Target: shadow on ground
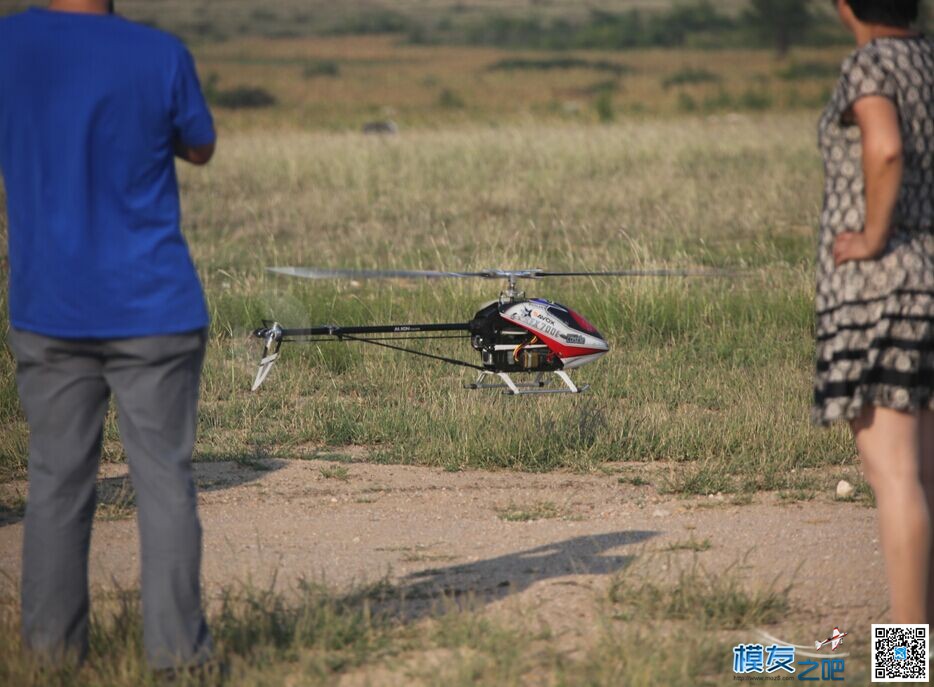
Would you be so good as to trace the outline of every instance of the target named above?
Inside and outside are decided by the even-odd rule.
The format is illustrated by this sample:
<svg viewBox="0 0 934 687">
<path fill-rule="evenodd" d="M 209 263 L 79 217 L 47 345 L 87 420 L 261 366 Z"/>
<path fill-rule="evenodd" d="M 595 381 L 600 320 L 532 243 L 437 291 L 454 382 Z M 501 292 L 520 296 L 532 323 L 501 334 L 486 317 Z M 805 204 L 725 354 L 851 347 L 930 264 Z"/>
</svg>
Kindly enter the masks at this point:
<svg viewBox="0 0 934 687">
<path fill-rule="evenodd" d="M 384 585 L 374 595 L 380 609 L 408 620 L 415 620 L 448 609 L 451 602 L 460 603 L 460 599 L 468 599 L 472 606 L 488 604 L 523 591 L 536 582 L 569 575 L 611 575 L 623 570 L 636 556 L 615 551 L 620 548 L 640 543 L 660 534 L 653 531 L 622 531 L 576 537 L 472 563 L 428 569 L 407 575 L 394 585 Z"/>
<path fill-rule="evenodd" d="M 257 480 L 267 473 L 278 470 L 287 465 L 287 461 L 272 459 L 256 460 L 252 455 L 241 460 L 235 458 L 222 462 L 194 462 L 193 467 L 198 492 L 211 492 L 234 487 Z M 100 478 L 97 483 L 97 504 L 96 519 L 117 520 L 132 517 L 135 512 L 135 493 L 128 475 Z M 0 499 L 0 527 L 12 525 L 21 521 L 25 515 L 26 501 L 21 495 L 11 499 Z"/>
</svg>

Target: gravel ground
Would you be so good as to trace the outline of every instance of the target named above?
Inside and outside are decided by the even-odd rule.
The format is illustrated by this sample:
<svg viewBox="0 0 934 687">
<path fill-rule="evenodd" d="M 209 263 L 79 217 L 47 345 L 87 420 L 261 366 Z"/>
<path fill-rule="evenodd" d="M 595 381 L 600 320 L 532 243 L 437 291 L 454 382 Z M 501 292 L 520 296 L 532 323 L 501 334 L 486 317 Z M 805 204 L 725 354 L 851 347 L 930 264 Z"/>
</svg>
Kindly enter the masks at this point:
<svg viewBox="0 0 934 687">
<path fill-rule="evenodd" d="M 245 580 L 286 588 L 302 577 L 345 588 L 386 578 L 414 599 L 436 598 L 437 589 L 456 595 L 467 593 L 490 609 L 534 614 L 564 636 L 582 638 L 592 630 L 593 599 L 602 595 L 613 575 L 620 571 L 669 578 L 695 558 L 711 573 L 731 568 L 751 586 L 793 585 L 787 631 L 811 628 L 815 635 L 836 625 L 867 636 L 871 622 L 885 622 L 888 601 L 873 509 L 857 503 L 836 502 L 827 497 L 787 504 L 767 493 L 742 506 L 723 496 L 684 498 L 659 495 L 654 487 L 619 484 L 617 474 L 522 474 L 511 472 L 446 472 L 435 468 L 300 460 L 267 460 L 249 467 L 232 463 L 196 463 L 204 537 L 203 574 L 209 600 L 222 585 Z M 119 505 L 127 493 L 125 465 L 104 465 L 101 474 L 103 514 L 95 526 L 91 555 L 91 581 L 96 594 L 118 585 L 132 587 L 138 580 L 138 541 L 132 509 Z M 19 575 L 22 523 L 10 517 L 0 527 L 0 590 L 12 592 Z M 680 547 L 709 540 L 709 549 L 697 552 Z M 25 491 L 26 484 L 4 486 Z"/>
</svg>

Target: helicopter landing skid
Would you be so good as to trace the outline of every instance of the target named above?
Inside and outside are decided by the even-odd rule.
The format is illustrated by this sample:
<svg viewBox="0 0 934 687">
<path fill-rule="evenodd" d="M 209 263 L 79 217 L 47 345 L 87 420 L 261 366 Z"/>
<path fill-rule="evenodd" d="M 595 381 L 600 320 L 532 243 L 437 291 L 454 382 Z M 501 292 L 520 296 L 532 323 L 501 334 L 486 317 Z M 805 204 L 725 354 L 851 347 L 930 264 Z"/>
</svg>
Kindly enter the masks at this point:
<svg viewBox="0 0 934 687">
<path fill-rule="evenodd" d="M 582 393 L 589 389 L 589 385 L 577 386 L 566 372 L 561 369 L 553 372 L 566 386 L 558 388 L 547 387 L 544 378 L 545 372 L 537 373 L 535 379 L 531 382 L 520 383 L 513 380 L 508 373 L 483 370 L 475 382 L 464 386 L 468 389 L 504 389 L 503 393 L 509 395 L 549 394 Z M 487 377 L 498 376 L 504 383 L 488 383 L 484 381 Z"/>
</svg>

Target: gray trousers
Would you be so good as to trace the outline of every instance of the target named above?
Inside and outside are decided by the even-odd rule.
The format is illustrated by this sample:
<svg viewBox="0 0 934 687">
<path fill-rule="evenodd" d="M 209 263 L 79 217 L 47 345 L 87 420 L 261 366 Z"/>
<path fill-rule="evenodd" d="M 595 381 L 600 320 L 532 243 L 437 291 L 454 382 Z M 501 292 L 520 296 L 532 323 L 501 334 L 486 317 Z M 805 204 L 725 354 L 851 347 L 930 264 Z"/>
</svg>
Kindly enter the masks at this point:
<svg viewBox="0 0 934 687">
<path fill-rule="evenodd" d="M 22 579 L 22 629 L 25 646 L 56 661 L 68 656 L 82 660 L 88 651 L 88 556 L 104 421 L 111 390 L 116 398 L 118 424 L 136 496 L 141 547 L 142 601 L 145 652 L 154 669 L 204 662 L 210 655 L 212 641 L 203 616 L 200 593 L 201 534 L 191 462 L 196 429 L 200 377 L 206 342 L 205 332 L 114 340 L 64 340 L 13 330 L 8 339 L 17 361 L 17 385 L 30 430 L 28 474 L 29 492 L 25 516 Z"/>
</svg>

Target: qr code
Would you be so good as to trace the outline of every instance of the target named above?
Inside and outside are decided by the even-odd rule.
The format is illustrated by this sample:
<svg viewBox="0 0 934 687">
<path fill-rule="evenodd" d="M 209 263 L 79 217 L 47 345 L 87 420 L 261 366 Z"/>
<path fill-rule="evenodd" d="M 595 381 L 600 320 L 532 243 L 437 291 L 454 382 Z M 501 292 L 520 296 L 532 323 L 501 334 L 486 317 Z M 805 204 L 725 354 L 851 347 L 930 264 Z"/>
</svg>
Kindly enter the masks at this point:
<svg viewBox="0 0 934 687">
<path fill-rule="evenodd" d="M 872 624 L 872 682 L 929 682 L 929 625 Z"/>
</svg>

